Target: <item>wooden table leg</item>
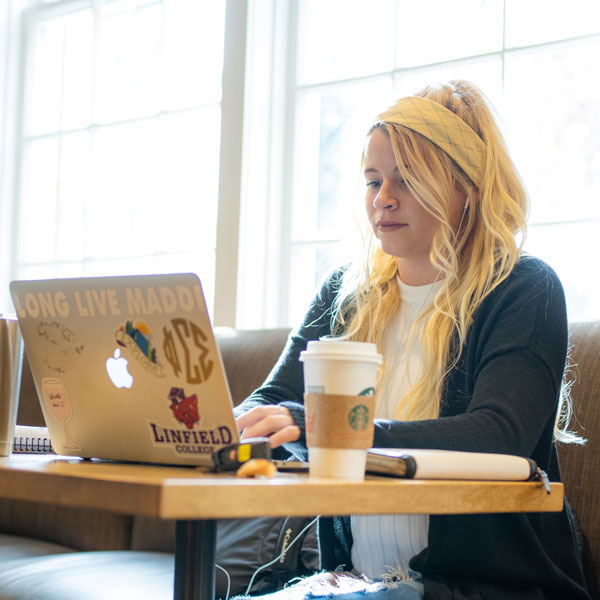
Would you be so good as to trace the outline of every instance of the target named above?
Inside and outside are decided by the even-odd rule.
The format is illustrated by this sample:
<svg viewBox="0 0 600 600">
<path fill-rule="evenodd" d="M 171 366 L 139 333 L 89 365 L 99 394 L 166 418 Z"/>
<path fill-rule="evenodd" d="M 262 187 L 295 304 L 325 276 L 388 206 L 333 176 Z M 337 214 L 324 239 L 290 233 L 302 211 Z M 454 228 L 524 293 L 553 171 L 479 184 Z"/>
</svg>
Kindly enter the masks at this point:
<svg viewBox="0 0 600 600">
<path fill-rule="evenodd" d="M 215 563 L 216 541 L 216 520 L 181 520 L 176 523 L 175 558 L 174 600 L 215 600 Z"/>
</svg>

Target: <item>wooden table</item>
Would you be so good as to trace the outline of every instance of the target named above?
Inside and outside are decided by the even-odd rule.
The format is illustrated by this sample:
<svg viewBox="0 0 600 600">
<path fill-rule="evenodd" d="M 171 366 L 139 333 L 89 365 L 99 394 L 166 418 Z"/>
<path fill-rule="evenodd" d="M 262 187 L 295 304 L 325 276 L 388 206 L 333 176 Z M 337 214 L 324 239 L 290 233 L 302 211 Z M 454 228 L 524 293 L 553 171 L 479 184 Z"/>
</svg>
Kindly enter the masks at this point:
<svg viewBox="0 0 600 600">
<path fill-rule="evenodd" d="M 15 455 L 0 459 L 0 498 L 49 503 L 63 506 L 102 509 L 125 514 L 148 516 L 176 520 L 175 577 L 175 600 L 214 600 L 215 570 L 216 520 L 223 518 L 239 518 L 269 516 L 289 516 L 414 513 L 439 514 L 561 511 L 563 504 L 563 484 L 552 482 L 550 495 L 540 482 L 496 482 L 407 480 L 370 476 L 362 483 L 310 478 L 305 474 L 278 473 L 273 479 L 239 479 L 229 474 L 208 474 L 193 468 L 129 464 L 44 455 Z"/>
</svg>

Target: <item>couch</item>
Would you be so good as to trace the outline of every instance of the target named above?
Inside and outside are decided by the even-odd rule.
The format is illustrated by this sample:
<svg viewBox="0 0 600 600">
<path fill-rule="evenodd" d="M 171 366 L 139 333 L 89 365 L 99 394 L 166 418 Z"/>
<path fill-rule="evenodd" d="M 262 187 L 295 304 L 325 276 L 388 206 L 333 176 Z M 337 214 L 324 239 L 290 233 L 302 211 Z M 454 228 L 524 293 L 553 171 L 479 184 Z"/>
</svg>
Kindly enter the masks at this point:
<svg viewBox="0 0 600 600">
<path fill-rule="evenodd" d="M 0 501 L 0 599 L 19 600 L 29 598 L 48 600 L 127 598 L 143 593 L 145 600 L 172 597 L 174 530 L 174 522 L 82 509 L 74 509 L 46 504 L 41 502 L 23 503 Z M 579 520 L 581 544 L 586 574 L 594 599 L 600 600 L 600 584 L 598 573 L 600 562 L 600 506 L 595 479 L 600 470 L 600 358 L 600 323 L 577 323 L 570 326 L 573 390 L 575 409 L 574 428 L 588 440 L 585 446 L 564 446 L 559 449 L 563 477 L 567 496 Z M 288 335 L 288 329 L 245 331 L 217 327 L 216 332 L 234 402 L 238 403 L 260 384 L 277 359 Z M 44 425 L 27 363 L 24 367 L 18 416 L 18 424 Z"/>
</svg>

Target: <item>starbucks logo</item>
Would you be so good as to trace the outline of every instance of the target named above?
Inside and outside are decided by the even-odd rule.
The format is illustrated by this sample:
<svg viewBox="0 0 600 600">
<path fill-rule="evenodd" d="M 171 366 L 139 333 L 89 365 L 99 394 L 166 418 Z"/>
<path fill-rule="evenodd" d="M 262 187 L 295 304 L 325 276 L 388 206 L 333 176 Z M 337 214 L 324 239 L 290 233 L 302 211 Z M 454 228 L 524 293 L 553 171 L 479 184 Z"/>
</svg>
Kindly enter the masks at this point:
<svg viewBox="0 0 600 600">
<path fill-rule="evenodd" d="M 368 387 L 370 388 L 366 388 L 359 393 L 358 395 L 363 396 L 374 396 L 375 392 L 375 389 L 372 387 Z"/>
<path fill-rule="evenodd" d="M 357 405 L 350 411 L 349 416 L 349 423 L 352 429 L 356 431 L 364 431 L 368 427 L 369 423 L 369 411 L 367 406 L 363 405 Z"/>
</svg>

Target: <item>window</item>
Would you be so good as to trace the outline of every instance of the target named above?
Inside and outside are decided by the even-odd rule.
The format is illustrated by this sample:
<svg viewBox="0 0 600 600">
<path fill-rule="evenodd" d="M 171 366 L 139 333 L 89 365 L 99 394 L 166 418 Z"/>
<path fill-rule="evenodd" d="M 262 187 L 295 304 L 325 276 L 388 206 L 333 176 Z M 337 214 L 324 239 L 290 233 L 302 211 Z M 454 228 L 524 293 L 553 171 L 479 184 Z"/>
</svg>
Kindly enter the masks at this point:
<svg viewBox="0 0 600 600">
<path fill-rule="evenodd" d="M 279 310 L 279 322 L 293 324 L 301 318 L 320 280 L 330 269 L 348 259 L 361 241 L 348 235 L 357 230 L 354 216 L 362 211 L 359 166 L 360 153 L 371 119 L 399 96 L 410 93 L 428 82 L 460 77 L 475 82 L 487 94 L 500 115 L 511 152 L 531 195 L 531 212 L 525 249 L 547 261 L 559 273 L 566 290 L 570 320 L 600 319 L 600 283 L 589 272 L 589 257 L 599 255 L 600 223 L 597 199 L 600 185 L 600 122 L 597 109 L 600 98 L 596 66 L 600 60 L 600 4 L 588 1 L 496 0 L 465 0 L 454 4 L 439 0 L 299 0 L 291 3 L 286 16 L 286 60 L 280 72 L 285 106 L 291 123 L 281 147 L 282 163 L 274 162 L 272 169 L 282 169 L 279 198 L 285 206 L 280 208 L 280 228 L 282 265 L 274 271 L 284 292 Z"/>
<path fill-rule="evenodd" d="M 3 282 L 13 278 L 194 270 L 201 276 L 215 323 L 245 328 L 294 325 L 301 317 L 324 274 L 361 250 L 362 192 L 360 154 L 371 118 L 397 98 L 437 79 L 464 78 L 478 83 L 499 111 L 510 150 L 531 194 L 531 210 L 526 248 L 554 266 L 566 287 L 570 320 L 600 319 L 600 283 L 589 274 L 588 257 L 600 254 L 600 210 L 596 201 L 600 185 L 600 92 L 596 73 L 600 55 L 600 4 L 587 0 L 463 0 L 455 4 L 440 0 L 147 0 L 16 0 L 0 4 L 2 43 L 0 110 L 0 268 Z M 4 285 L 1 310 L 11 309 Z"/>
<path fill-rule="evenodd" d="M 17 87 L 18 123 L 14 133 L 15 155 L 19 157 L 8 176 L 13 175 L 13 197 L 18 199 L 13 212 L 14 240 L 10 277 L 31 278 L 179 271 L 195 271 L 201 276 L 209 302 L 213 298 L 216 237 L 225 11 L 225 1 L 201 2 L 194 0 L 63 0 L 31 3 L 20 15 L 23 25 L 22 79 Z"/>
</svg>

